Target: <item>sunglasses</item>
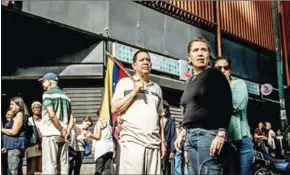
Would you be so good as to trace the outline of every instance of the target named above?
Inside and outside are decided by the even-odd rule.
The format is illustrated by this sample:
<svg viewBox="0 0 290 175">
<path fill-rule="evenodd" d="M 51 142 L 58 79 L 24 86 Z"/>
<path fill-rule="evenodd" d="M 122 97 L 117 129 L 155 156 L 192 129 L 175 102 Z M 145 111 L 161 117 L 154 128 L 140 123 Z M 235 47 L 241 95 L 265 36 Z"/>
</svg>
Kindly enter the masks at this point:
<svg viewBox="0 0 290 175">
<path fill-rule="evenodd" d="M 220 70 L 224 69 L 225 70 L 227 71 L 231 69 L 230 68 L 229 66 L 214 66 Z"/>
</svg>

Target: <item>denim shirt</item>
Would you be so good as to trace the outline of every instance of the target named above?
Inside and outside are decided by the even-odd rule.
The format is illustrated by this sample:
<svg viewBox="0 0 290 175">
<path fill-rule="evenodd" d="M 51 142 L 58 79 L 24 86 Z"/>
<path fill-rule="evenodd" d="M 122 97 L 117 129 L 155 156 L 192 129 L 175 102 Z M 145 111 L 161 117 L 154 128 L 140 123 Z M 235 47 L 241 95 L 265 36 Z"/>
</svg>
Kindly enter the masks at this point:
<svg viewBox="0 0 290 175">
<path fill-rule="evenodd" d="M 28 118 L 26 116 L 22 116 L 24 117 L 23 122 L 23 124 L 19 132 L 16 136 L 11 136 L 4 134 L 2 136 L 4 149 L 5 147 L 7 150 L 12 149 L 26 149 L 27 147 L 27 142 L 26 133 L 25 131 L 28 124 Z M 8 122 L 6 123 L 4 128 L 8 129 L 12 129 L 14 122 L 13 118 Z"/>
<path fill-rule="evenodd" d="M 235 140 L 240 140 L 244 137 L 247 136 L 251 138 L 251 135 L 247 119 L 247 111 L 248 97 L 248 93 L 246 84 L 243 80 L 239 79 L 238 80 L 234 80 L 231 85 L 232 96 L 233 104 L 234 111 L 233 112 L 228 130 L 229 139 L 232 141 Z"/>
</svg>

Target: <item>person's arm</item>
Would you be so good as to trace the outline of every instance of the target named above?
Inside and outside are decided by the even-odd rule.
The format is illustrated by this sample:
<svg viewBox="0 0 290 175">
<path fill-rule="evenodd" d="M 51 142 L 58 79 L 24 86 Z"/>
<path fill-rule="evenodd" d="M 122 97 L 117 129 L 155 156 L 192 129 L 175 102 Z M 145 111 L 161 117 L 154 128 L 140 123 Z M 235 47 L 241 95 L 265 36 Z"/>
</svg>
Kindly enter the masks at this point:
<svg viewBox="0 0 290 175">
<path fill-rule="evenodd" d="M 160 131 L 161 141 L 165 143 L 166 143 L 165 137 L 164 134 L 164 124 L 163 117 L 160 117 L 159 122 Z"/>
<path fill-rule="evenodd" d="M 201 91 L 202 95 L 202 98 L 204 98 L 203 105 L 205 105 L 210 113 L 219 119 L 215 121 L 218 126 L 219 130 L 215 138 L 213 139 L 210 150 L 210 155 L 220 154 L 222 148 L 227 137 L 226 130 L 229 126 L 230 121 L 233 110 L 232 97 L 230 85 L 224 74 L 219 70 L 215 68 L 209 68 L 206 73 L 204 77 L 204 86 Z M 213 121 L 208 121 L 211 122 Z"/>
<path fill-rule="evenodd" d="M 157 107 L 157 112 L 159 116 L 159 125 L 161 140 L 161 159 L 165 156 L 166 150 L 166 142 L 164 132 L 164 126 L 165 128 L 163 118 L 164 114 L 165 116 L 165 111 L 163 107 L 163 94 L 161 89 L 159 86 L 159 92 L 156 93 L 159 95 L 160 99 L 159 104 L 155 107 Z"/>
<path fill-rule="evenodd" d="M 15 117 L 14 119 L 14 123 L 13 124 L 12 129 L 7 129 L 3 128 L 2 131 L 5 134 L 10 136 L 14 136 L 18 134 L 23 124 L 23 114 L 22 112 L 18 112 Z M 11 120 L 13 120 L 12 118 Z"/>
<path fill-rule="evenodd" d="M 232 94 L 233 98 L 232 97 L 233 103 L 233 112 L 237 112 L 241 110 L 246 108 L 247 107 L 248 99 L 248 92 L 246 84 L 244 81 L 239 79 L 240 80 L 235 80 L 235 86 L 234 90 Z"/>
<path fill-rule="evenodd" d="M 161 141 L 161 159 L 165 156 L 166 148 L 166 142 L 164 134 L 164 126 L 163 117 L 160 117 L 159 124 L 160 129 Z"/>
<path fill-rule="evenodd" d="M 176 128 L 175 119 L 173 118 L 171 122 L 171 126 L 170 141 L 170 152 L 175 154 L 176 153 L 176 149 L 175 148 L 174 143 L 177 137 L 176 134 Z"/>
<path fill-rule="evenodd" d="M 175 142 L 174 143 L 176 151 L 181 152 L 182 152 L 182 143 L 185 137 L 186 137 L 186 133 L 185 129 L 182 129 L 178 135 L 178 136 Z"/>
<path fill-rule="evenodd" d="M 207 109 L 210 114 L 215 116 L 217 117 L 216 124 L 220 129 L 225 131 L 229 126 L 230 121 L 233 110 L 233 106 L 231 88 L 229 83 L 224 74 L 219 70 L 215 68 L 209 68 L 203 77 L 203 85 L 201 88 L 201 98 L 200 100 L 203 106 Z M 211 122 L 213 121 L 209 121 L 207 122 Z"/>
<path fill-rule="evenodd" d="M 97 124 L 95 134 L 91 134 L 90 137 L 96 140 L 99 140 L 101 138 L 102 126 L 101 121 L 97 121 L 96 126 Z"/>
<path fill-rule="evenodd" d="M 66 133 L 67 133 L 66 129 L 62 127 L 57 116 L 56 115 L 52 106 L 49 106 L 45 109 L 47 109 L 48 115 L 51 121 L 57 130 L 59 130 L 59 131 L 63 137 L 65 134 Z"/>
<path fill-rule="evenodd" d="M 254 135 L 255 140 L 256 139 L 266 139 L 268 138 L 262 135 L 258 135 L 256 132 Z"/>
<path fill-rule="evenodd" d="M 174 160 L 176 151 L 174 143 L 176 139 L 176 129 L 175 120 L 173 117 L 171 120 L 170 135 L 170 151 L 169 158 L 170 160 Z"/>
<path fill-rule="evenodd" d="M 134 87 L 133 89 L 128 95 L 124 96 L 125 88 L 128 85 L 124 84 L 126 83 L 126 79 L 121 79 L 123 80 L 120 80 L 116 87 L 115 92 L 113 96 L 111 107 L 111 111 L 113 114 L 120 113 L 124 112 L 131 104 L 139 93 L 141 89 L 144 85 L 144 83 L 140 81 L 134 83 Z"/>
<path fill-rule="evenodd" d="M 70 113 L 69 117 L 70 115 L 69 123 L 67 127 L 67 133 L 71 133 L 71 131 L 75 124 L 74 119 L 74 117 L 71 110 L 70 109 L 69 115 Z"/>
</svg>

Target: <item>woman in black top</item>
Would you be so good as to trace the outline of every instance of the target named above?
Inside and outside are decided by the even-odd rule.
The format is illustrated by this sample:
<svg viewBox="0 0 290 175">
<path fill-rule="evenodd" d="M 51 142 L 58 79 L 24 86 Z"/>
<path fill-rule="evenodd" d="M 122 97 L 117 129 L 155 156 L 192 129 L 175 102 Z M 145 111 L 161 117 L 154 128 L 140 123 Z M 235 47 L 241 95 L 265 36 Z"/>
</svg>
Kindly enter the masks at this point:
<svg viewBox="0 0 290 175">
<path fill-rule="evenodd" d="M 220 153 L 226 138 L 226 128 L 228 128 L 233 107 L 232 106 L 232 99 L 231 90 L 226 78 L 220 70 L 209 66 L 210 49 L 208 41 L 201 37 L 197 37 L 188 44 L 188 58 L 189 64 L 191 64 L 194 70 L 195 75 L 187 81 L 184 92 L 181 98 L 181 103 L 185 109 L 183 121 L 183 126 L 186 130 L 186 138 L 185 149 L 188 153 L 189 161 L 194 174 L 222 174 L 222 166 L 217 157 Z M 176 144 L 177 150 L 180 150 L 180 144 L 182 140 L 181 136 L 177 139 Z"/>
</svg>

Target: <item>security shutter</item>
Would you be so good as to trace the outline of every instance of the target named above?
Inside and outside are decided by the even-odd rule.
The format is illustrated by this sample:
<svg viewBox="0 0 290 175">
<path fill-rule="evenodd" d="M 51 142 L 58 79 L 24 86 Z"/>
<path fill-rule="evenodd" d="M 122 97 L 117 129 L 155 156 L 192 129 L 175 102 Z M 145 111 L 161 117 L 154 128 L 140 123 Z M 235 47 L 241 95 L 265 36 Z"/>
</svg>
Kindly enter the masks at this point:
<svg viewBox="0 0 290 175">
<path fill-rule="evenodd" d="M 90 128 L 91 132 L 93 132 L 93 129 L 96 123 L 97 117 L 96 113 L 100 106 L 102 98 L 102 94 L 103 88 L 101 87 L 90 87 L 88 88 L 63 88 L 63 90 L 70 99 L 71 101 L 73 114 L 76 119 L 76 124 L 81 124 L 83 119 L 85 116 L 89 116 L 93 119 L 94 123 L 93 127 Z M 90 156 L 84 158 L 83 163 L 94 163 L 93 156 L 93 154 L 88 155 Z"/>
<path fill-rule="evenodd" d="M 172 117 L 175 118 L 176 125 L 180 120 L 181 122 L 183 119 L 183 110 L 179 107 L 174 106 L 170 106 L 170 112 Z"/>
<path fill-rule="evenodd" d="M 102 98 L 102 89 L 104 88 L 98 87 L 91 87 L 89 88 L 63 88 L 63 90 L 70 99 L 71 101 L 72 107 L 72 111 L 77 123 L 80 124 L 85 116 L 91 116 L 94 121 L 95 122 L 97 118 L 96 113 L 100 106 Z"/>
</svg>

